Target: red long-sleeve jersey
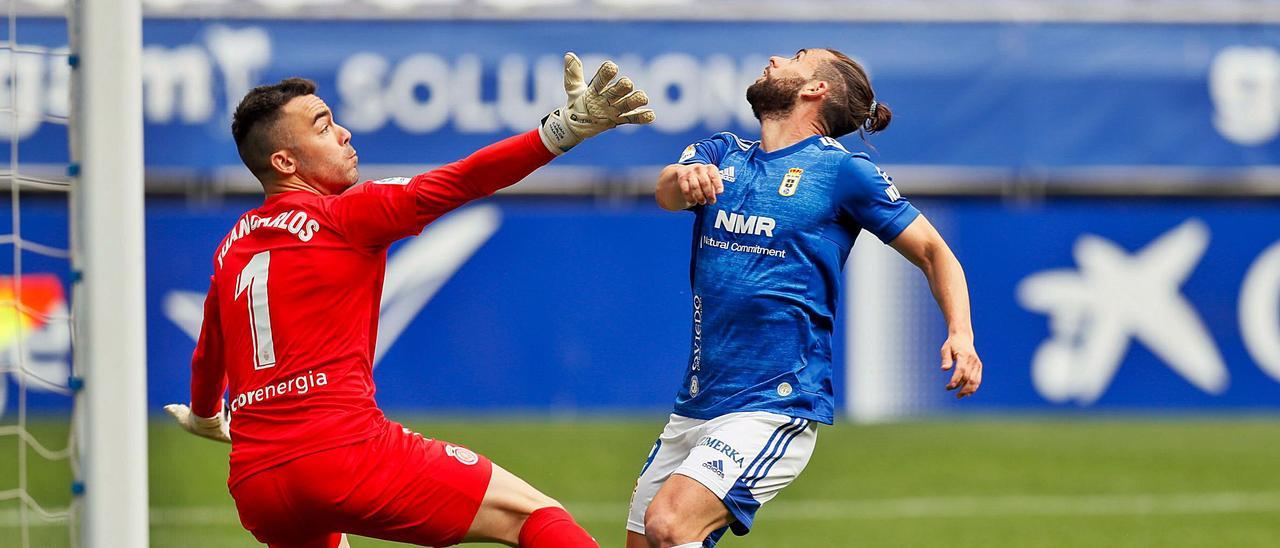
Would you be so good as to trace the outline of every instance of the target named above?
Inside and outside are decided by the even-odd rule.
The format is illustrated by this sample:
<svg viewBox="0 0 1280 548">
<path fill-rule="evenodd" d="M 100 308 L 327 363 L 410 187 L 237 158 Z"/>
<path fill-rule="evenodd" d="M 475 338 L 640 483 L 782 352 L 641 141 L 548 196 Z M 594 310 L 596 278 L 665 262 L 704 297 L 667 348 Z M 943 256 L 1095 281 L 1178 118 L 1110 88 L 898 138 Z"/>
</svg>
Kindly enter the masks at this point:
<svg viewBox="0 0 1280 548">
<path fill-rule="evenodd" d="M 201 333 L 192 361 L 192 411 L 199 416 L 212 417 L 223 409 L 223 394 L 228 390 L 233 444 L 230 459 L 230 485 L 262 470 L 306 454 L 368 439 L 387 421 L 375 403 L 372 370 L 388 246 L 396 240 L 419 233 L 425 225 L 454 208 L 519 181 L 553 158 L 534 130 L 485 147 L 466 158 L 407 180 L 364 182 L 338 195 L 323 196 L 299 190 L 268 196 L 263 205 L 242 215 L 215 252 Z"/>
</svg>

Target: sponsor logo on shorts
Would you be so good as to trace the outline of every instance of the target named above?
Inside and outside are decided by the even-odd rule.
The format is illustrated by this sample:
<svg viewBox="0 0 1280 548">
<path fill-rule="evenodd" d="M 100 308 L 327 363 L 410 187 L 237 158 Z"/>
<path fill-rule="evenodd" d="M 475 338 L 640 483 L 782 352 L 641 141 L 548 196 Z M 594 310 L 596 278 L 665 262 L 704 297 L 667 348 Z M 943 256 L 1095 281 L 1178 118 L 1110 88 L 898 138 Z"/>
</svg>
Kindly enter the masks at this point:
<svg viewBox="0 0 1280 548">
<path fill-rule="evenodd" d="M 477 454 L 466 448 L 449 445 L 445 445 L 445 450 L 447 454 L 454 457 L 461 463 L 468 466 L 476 464 L 478 462 L 478 458 Z"/>
<path fill-rule="evenodd" d="M 702 466 L 707 469 L 718 475 L 722 480 L 725 476 L 724 469 L 722 460 L 717 460 L 713 461 L 709 461 L 703 464 Z"/>
<path fill-rule="evenodd" d="M 698 443 L 699 446 L 705 446 L 720 452 L 740 467 L 744 465 L 744 459 L 738 451 L 730 445 L 718 439 L 707 436 L 701 439 Z"/>
</svg>

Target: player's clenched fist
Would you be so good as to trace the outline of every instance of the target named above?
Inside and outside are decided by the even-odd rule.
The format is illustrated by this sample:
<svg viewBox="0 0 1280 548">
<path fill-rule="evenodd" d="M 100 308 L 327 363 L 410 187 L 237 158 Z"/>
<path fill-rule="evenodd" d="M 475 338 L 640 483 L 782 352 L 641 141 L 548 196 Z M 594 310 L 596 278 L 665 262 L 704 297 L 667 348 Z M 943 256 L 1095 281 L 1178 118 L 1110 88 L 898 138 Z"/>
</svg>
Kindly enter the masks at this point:
<svg viewBox="0 0 1280 548">
<path fill-rule="evenodd" d="M 648 104 L 648 98 L 644 91 L 636 89 L 630 78 L 624 76 L 614 81 L 620 69 L 612 60 L 602 63 L 589 83 L 584 81 L 583 66 L 577 56 L 571 52 L 565 54 L 564 85 L 568 102 L 543 118 L 539 130 L 542 140 L 553 153 L 562 154 L 583 140 L 621 124 L 631 123 L 648 124 L 656 118 L 652 109 L 642 108 Z"/>
<path fill-rule="evenodd" d="M 687 204 L 692 205 L 715 204 L 717 195 L 723 193 L 724 189 L 720 173 L 716 166 L 705 164 L 680 165 L 677 169 L 677 182 Z"/>
<path fill-rule="evenodd" d="M 673 211 L 684 209 L 697 205 L 714 204 L 717 200 L 717 195 L 723 193 L 724 188 L 720 173 L 715 165 L 697 163 L 695 164 L 673 164 L 664 168 L 660 175 L 656 191 L 656 199 L 662 208 Z"/>
</svg>

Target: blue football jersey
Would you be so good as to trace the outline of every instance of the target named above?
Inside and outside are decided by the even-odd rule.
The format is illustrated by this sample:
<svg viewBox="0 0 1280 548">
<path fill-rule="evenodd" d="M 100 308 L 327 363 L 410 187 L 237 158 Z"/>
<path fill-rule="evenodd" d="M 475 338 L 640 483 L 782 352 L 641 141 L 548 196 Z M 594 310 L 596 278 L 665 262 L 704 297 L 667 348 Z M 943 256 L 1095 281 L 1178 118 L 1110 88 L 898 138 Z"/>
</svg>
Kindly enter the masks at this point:
<svg viewBox="0 0 1280 548">
<path fill-rule="evenodd" d="M 690 208 L 694 214 L 691 265 L 693 303 L 691 350 L 687 371 L 676 399 L 675 414 L 704 420 L 739 411 L 767 411 L 831 424 L 834 413 L 831 342 L 842 268 L 858 233 L 865 229 L 887 243 L 896 238 L 920 213 L 900 194 L 890 178 L 863 153 L 850 153 L 835 139 L 816 135 L 783 149 L 765 153 L 758 144 L 724 132 L 688 146 L 678 160 L 681 164 L 704 163 L 719 167 L 725 189 L 715 204 Z"/>
</svg>

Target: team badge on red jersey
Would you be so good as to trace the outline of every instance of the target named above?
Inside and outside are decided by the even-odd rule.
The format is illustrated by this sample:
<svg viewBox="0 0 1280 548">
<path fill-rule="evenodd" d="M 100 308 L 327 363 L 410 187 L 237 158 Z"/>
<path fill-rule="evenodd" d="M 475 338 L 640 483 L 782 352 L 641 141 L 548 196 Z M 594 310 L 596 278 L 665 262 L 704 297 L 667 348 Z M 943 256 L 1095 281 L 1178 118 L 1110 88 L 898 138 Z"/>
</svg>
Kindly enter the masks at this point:
<svg viewBox="0 0 1280 548">
<path fill-rule="evenodd" d="M 446 453 L 455 458 L 461 463 L 468 466 L 476 464 L 478 461 L 478 457 L 476 453 L 466 448 L 449 445 L 445 445 L 445 449 Z"/>
</svg>

